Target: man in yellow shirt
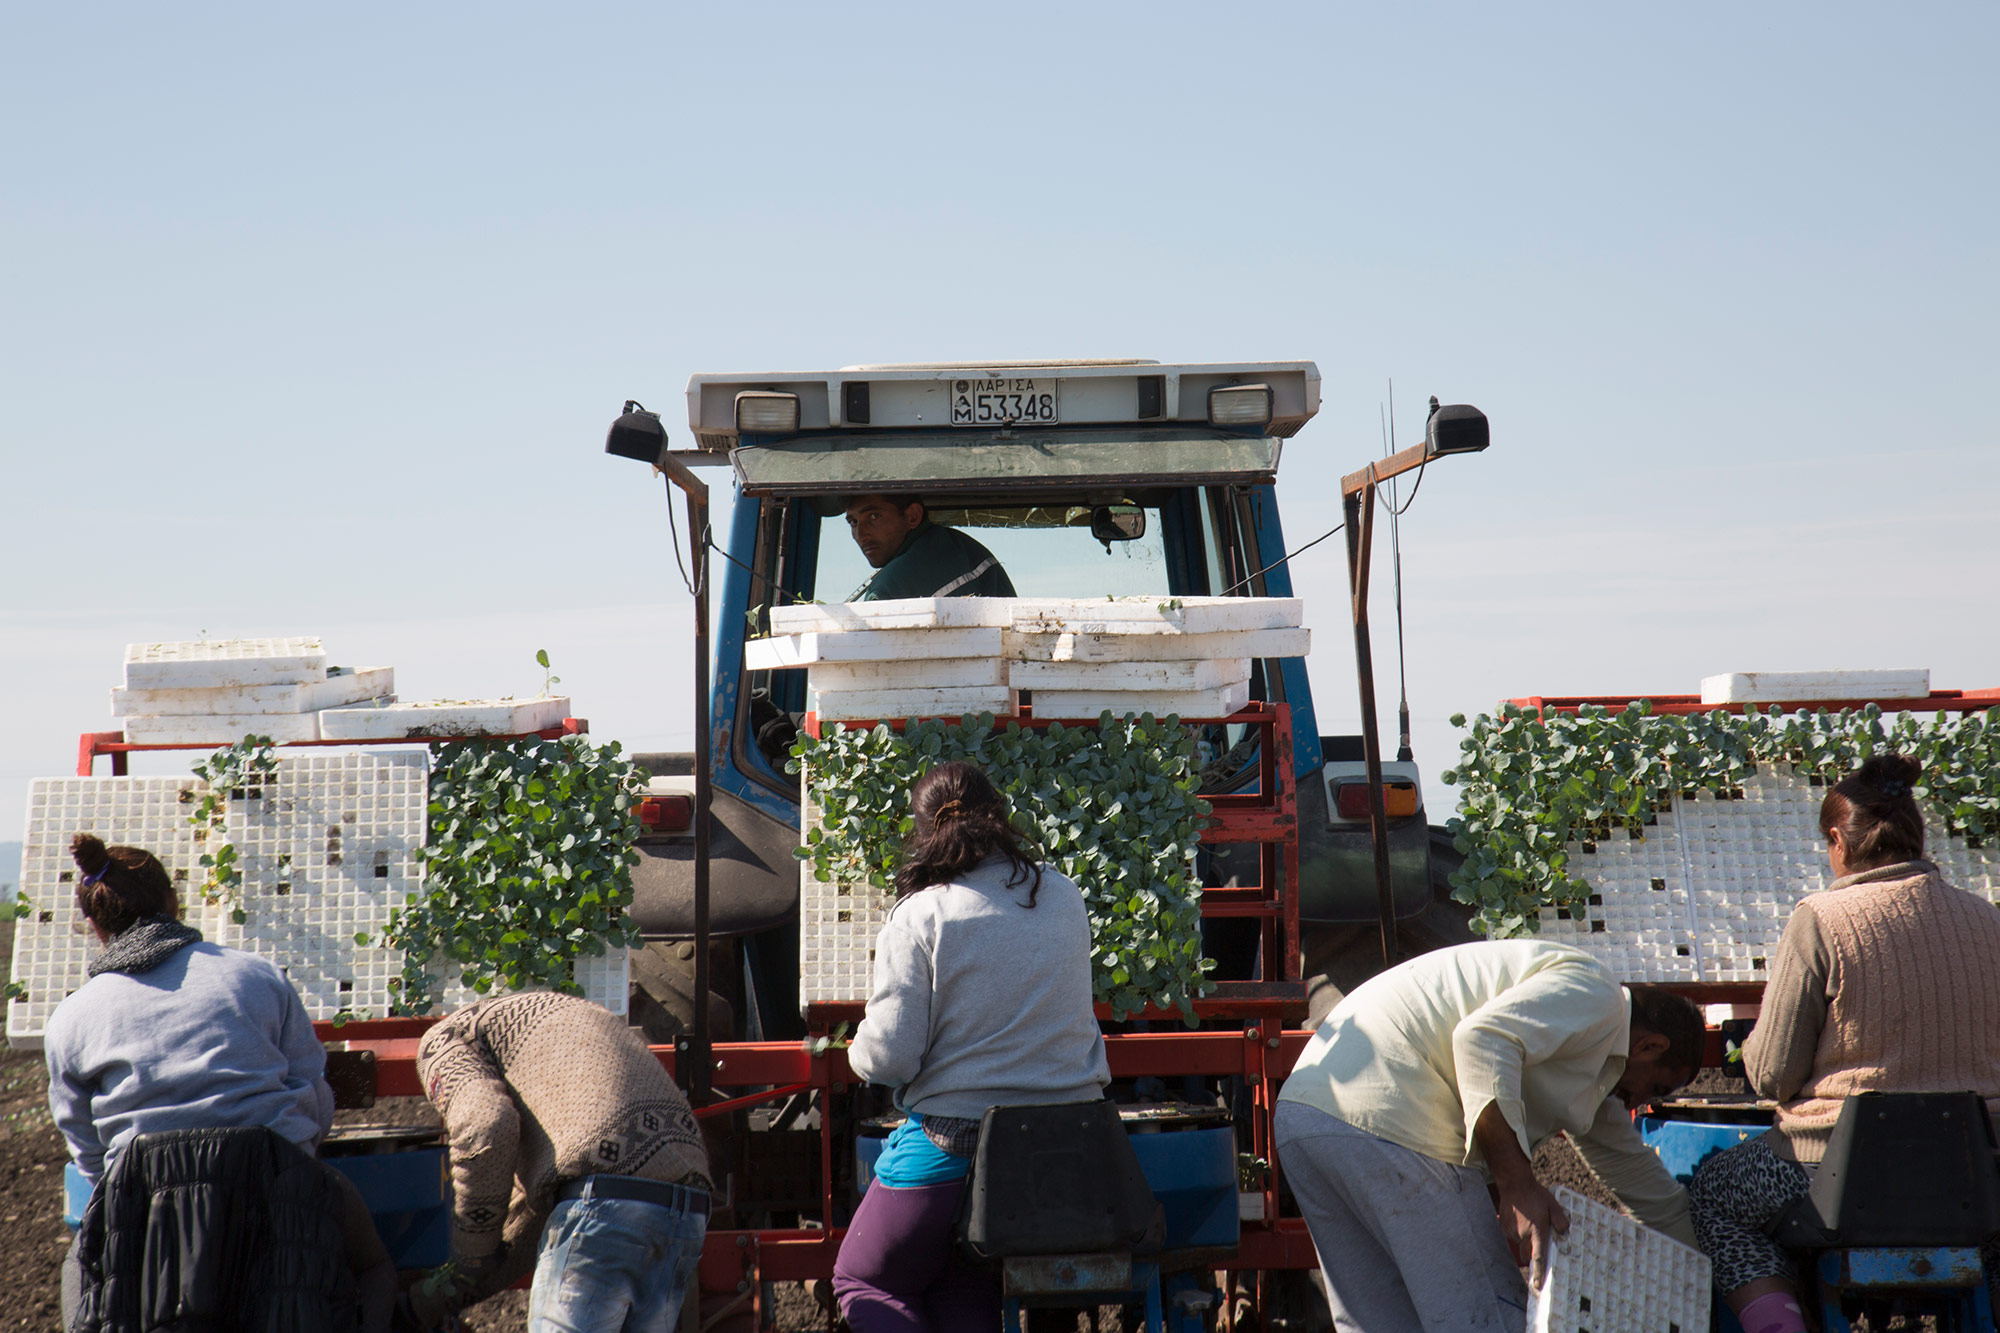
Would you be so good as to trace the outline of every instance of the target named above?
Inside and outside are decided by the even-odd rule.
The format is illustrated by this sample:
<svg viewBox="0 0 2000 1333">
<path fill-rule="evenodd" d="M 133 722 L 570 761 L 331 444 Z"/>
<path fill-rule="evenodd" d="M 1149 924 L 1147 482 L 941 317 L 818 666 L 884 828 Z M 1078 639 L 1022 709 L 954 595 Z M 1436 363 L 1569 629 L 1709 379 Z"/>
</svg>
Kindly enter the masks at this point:
<svg viewBox="0 0 2000 1333">
<path fill-rule="evenodd" d="M 1312 1233 L 1339 1333 L 1520 1333 L 1525 1316 L 1524 1260 L 1539 1274 L 1552 1233 L 1567 1230 L 1568 1219 L 1529 1166 L 1535 1144 L 1561 1130 L 1569 1133 L 1590 1168 L 1640 1220 L 1691 1246 L 1686 1195 L 1631 1124 L 1631 1112 L 1687 1083 L 1701 1066 L 1705 1028 L 1697 1007 L 1658 987 L 1621 986 L 1603 965 L 1577 949 L 1536 940 L 1481 942 L 1426 954 L 1379 975 L 1349 994 L 1322 1022 L 1283 1088 L 1275 1124 L 1280 1161 Z"/>
</svg>

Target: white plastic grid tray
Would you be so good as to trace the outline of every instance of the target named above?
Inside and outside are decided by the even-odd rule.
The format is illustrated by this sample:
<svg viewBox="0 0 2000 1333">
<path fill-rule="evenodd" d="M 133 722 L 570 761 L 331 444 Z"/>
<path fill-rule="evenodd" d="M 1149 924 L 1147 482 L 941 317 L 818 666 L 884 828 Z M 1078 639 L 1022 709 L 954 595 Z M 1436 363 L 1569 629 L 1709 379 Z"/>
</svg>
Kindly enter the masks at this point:
<svg viewBox="0 0 2000 1333">
<path fill-rule="evenodd" d="M 1033 695 L 1036 717 L 1095 719 L 1107 710 L 1117 716 L 1146 713 L 1157 716 L 1220 717 L 1235 713 L 1246 705 L 1249 693 L 1246 680 L 1203 691 L 1093 690 L 1063 691 L 1043 689 Z"/>
<path fill-rule="evenodd" d="M 93 832 L 109 845 L 135 845 L 155 853 L 173 878 L 186 906 L 185 919 L 213 939 L 219 927 L 220 911 L 203 904 L 194 889 L 202 877 L 189 813 L 199 783 L 191 777 L 36 778 L 30 785 L 21 869 L 21 890 L 30 898 L 30 913 L 16 923 L 11 979 L 25 986 L 27 995 L 7 1005 L 6 1032 L 11 1045 L 38 1049 L 46 1021 L 60 1002 L 87 980 L 87 964 L 101 949 L 75 903 L 77 872 L 68 847 L 74 833 Z"/>
<path fill-rule="evenodd" d="M 318 637 L 295 637 L 136 643 L 127 645 L 123 681 L 127 689 L 224 688 L 310 682 L 326 678 L 326 655 Z"/>
<path fill-rule="evenodd" d="M 1704 790 L 1691 801 L 1678 795 L 1639 841 L 1618 830 L 1591 850 L 1570 844 L 1571 870 L 1592 884 L 1592 902 L 1571 920 L 1545 908 L 1540 915 L 1541 935 L 1580 947 L 1602 959 L 1620 979 L 1636 981 L 1762 981 L 1792 909 L 1806 894 L 1824 889 L 1831 879 L 1816 818 L 1824 790 L 1786 768 L 1765 765 L 1744 781 L 1742 800 L 1719 800 Z M 1951 885 L 2000 904 L 2000 846 L 1971 847 L 1931 823 L 1926 831 L 1926 851 Z"/>
<path fill-rule="evenodd" d="M 428 753 L 413 750 L 279 756 L 276 781 L 228 804 L 226 834 L 242 860 L 244 923 L 231 922 L 229 906 L 205 904 L 197 891 L 204 874 L 197 862 L 206 840 L 188 820 L 203 785 L 191 777 L 39 779 L 31 785 L 22 885 L 33 907 L 17 926 L 13 978 L 28 987 L 28 997 L 7 1006 L 9 1044 L 35 1048 L 55 1005 L 87 980 L 87 964 L 99 947 L 74 905 L 75 869 L 67 850 L 72 833 L 93 831 L 110 843 L 144 847 L 159 856 L 180 887 L 185 918 L 213 942 L 269 958 L 284 969 L 313 1020 L 330 1019 L 344 1012 L 386 1016 L 394 995 L 387 982 L 401 974 L 402 956 L 379 942 L 388 911 L 421 883 L 413 852 L 423 843 L 427 822 Z M 629 959 L 621 948 L 578 960 L 575 977 L 588 998 L 618 1014 L 627 1010 Z M 478 996 L 452 979 L 442 991 L 447 1009 L 469 1003 Z"/>
<path fill-rule="evenodd" d="M 1099 663 L 1130 661 L 1167 662 L 1194 659 L 1241 659 L 1307 656 L 1310 649 L 1310 631 L 1303 628 L 1167 635 L 1095 634 L 1066 631 L 1044 632 L 1008 630 L 1003 637 L 1003 651 L 1012 662 Z"/>
<path fill-rule="evenodd" d="M 1570 1230 L 1553 1244 L 1544 1281 L 1530 1293 L 1527 1326 L 1531 1333 L 1705 1333 L 1709 1326 L 1712 1276 L 1707 1256 L 1569 1188 L 1558 1186 L 1553 1192 L 1570 1219 Z"/>
<path fill-rule="evenodd" d="M 810 1004 L 866 1001 L 871 991 L 876 938 L 894 903 L 893 891 L 876 889 L 864 883 L 820 882 L 808 860 L 800 862 L 801 1013 Z M 808 793 L 802 813 L 802 827 L 808 831 L 821 823 L 821 810 L 811 798 L 811 774 L 802 774 L 802 789 Z"/>
<path fill-rule="evenodd" d="M 227 830 L 242 869 L 244 924 L 223 921 L 216 942 L 267 958 L 283 967 L 312 1019 L 330 1019 L 345 1011 L 386 1017 L 393 994 L 387 983 L 400 972 L 401 955 L 380 945 L 389 911 L 418 886 L 420 876 L 414 853 L 423 843 L 427 825 L 428 752 L 399 750 L 279 756 L 276 782 L 229 801 Z M 355 943 L 357 931 L 369 936 L 366 946 Z"/>
<path fill-rule="evenodd" d="M 909 717 L 956 717 L 986 713 L 1002 715 L 1014 712 L 1013 693 L 1005 685 L 943 689 L 890 689 L 866 691 L 817 691 L 812 706 L 823 720 L 834 721 L 894 719 Z"/>
</svg>

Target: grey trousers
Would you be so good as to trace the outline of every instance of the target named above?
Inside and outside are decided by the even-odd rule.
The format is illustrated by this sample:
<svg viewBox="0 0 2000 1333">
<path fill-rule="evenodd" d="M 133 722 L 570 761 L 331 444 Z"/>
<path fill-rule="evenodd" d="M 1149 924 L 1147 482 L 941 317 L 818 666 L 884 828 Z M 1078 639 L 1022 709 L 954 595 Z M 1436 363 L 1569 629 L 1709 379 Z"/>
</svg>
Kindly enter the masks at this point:
<svg viewBox="0 0 2000 1333">
<path fill-rule="evenodd" d="M 1483 1175 L 1474 1169 L 1447 1164 L 1364 1132 L 1318 1110 L 1293 1102 L 1279 1103 L 1274 1132 L 1281 1166 L 1311 1231 L 1338 1333 L 1521 1333 L 1526 1323 L 1527 1289 L 1504 1240 Z"/>
</svg>

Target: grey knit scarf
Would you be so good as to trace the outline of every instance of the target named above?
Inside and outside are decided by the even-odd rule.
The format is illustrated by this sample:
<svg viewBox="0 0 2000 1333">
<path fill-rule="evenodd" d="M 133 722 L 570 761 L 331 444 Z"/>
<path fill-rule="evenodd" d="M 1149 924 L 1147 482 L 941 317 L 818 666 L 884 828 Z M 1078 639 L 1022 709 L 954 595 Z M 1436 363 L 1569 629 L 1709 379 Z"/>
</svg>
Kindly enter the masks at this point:
<svg viewBox="0 0 2000 1333">
<path fill-rule="evenodd" d="M 107 972 L 119 972 L 136 975 L 149 971 L 165 962 L 182 947 L 202 941 L 203 937 L 199 930 L 174 920 L 159 916 L 148 916 L 140 919 L 112 938 L 98 957 L 88 965 L 88 975 L 93 978 Z"/>
</svg>

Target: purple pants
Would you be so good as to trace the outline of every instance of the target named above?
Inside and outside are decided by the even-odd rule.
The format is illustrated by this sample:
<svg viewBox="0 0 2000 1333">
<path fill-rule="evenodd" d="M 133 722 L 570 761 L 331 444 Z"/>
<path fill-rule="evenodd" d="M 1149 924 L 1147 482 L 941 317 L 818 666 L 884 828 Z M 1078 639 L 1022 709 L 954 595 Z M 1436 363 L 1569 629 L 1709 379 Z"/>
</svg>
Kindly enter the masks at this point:
<svg viewBox="0 0 2000 1333">
<path fill-rule="evenodd" d="M 833 1288 L 841 1311 L 854 1333 L 994 1333 L 1000 1325 L 1001 1305 L 998 1278 L 965 1260 L 953 1240 L 954 1227 L 965 1180 L 930 1186 L 897 1189 L 874 1182 L 865 1194 L 842 1241 L 834 1266 Z"/>
</svg>

